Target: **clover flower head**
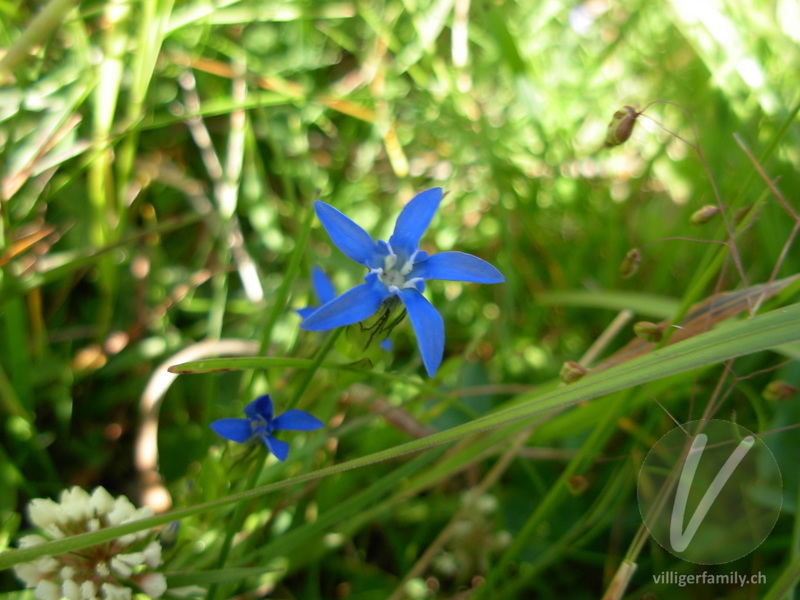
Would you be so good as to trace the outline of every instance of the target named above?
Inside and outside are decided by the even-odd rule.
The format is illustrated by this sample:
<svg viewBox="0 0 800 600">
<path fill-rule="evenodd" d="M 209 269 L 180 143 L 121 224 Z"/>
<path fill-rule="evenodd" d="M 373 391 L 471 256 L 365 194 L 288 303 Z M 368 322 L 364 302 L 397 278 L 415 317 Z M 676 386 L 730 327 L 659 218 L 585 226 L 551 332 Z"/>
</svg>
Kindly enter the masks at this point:
<svg viewBox="0 0 800 600">
<path fill-rule="evenodd" d="M 64 597 L 70 600 L 131 600 L 134 590 L 141 591 L 153 598 L 160 598 L 166 592 L 166 581 L 163 574 L 150 571 L 161 565 L 161 546 L 158 541 L 144 542 L 152 531 L 143 530 L 100 545 L 61 555 L 42 557 L 31 562 L 14 566 L 15 575 L 28 587 L 35 588 L 34 596 L 41 600 L 59 600 Z M 103 487 L 98 487 L 90 494 L 78 486 L 62 491 L 58 502 L 48 499 L 33 499 L 28 506 L 29 519 L 41 532 L 23 536 L 20 540 L 20 548 L 29 548 L 52 540 L 111 527 L 152 516 L 150 507 L 136 508 L 125 496 L 113 497 Z"/>
<path fill-rule="evenodd" d="M 281 461 L 285 461 L 288 455 L 289 444 L 274 437 L 274 432 L 283 430 L 306 431 L 322 428 L 324 424 L 306 411 L 295 409 L 290 410 L 277 417 L 273 417 L 273 404 L 269 395 L 262 395 L 249 403 L 244 410 L 246 418 L 228 418 L 215 421 L 210 426 L 217 434 L 229 440 L 239 443 L 245 443 L 258 436 L 273 455 Z"/>
<path fill-rule="evenodd" d="M 437 210 L 442 197 L 442 188 L 432 188 L 417 195 L 403 208 L 396 222 L 393 233 L 388 242 L 381 240 L 376 241 L 361 227 L 335 208 L 321 201 L 315 201 L 315 208 L 320 221 L 336 246 L 350 259 L 364 266 L 369 270 L 364 283 L 330 300 L 304 318 L 300 328 L 316 331 L 327 330 L 356 323 L 372 316 L 387 299 L 396 295 L 403 303 L 412 323 L 427 373 L 433 377 L 442 361 L 444 349 L 444 326 L 441 316 L 423 295 L 426 281 L 433 279 L 480 283 L 502 283 L 505 277 L 493 266 L 474 256 L 456 251 L 444 252 L 430 256 L 419 248 L 419 242 Z"/>
</svg>

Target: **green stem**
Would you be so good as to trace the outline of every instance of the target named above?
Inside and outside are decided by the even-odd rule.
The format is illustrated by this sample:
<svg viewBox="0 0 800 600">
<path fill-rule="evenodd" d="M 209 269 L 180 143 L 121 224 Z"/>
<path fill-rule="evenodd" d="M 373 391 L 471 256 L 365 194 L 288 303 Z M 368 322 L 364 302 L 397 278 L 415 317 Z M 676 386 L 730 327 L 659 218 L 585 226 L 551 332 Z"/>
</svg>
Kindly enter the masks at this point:
<svg viewBox="0 0 800 600">
<path fill-rule="evenodd" d="M 217 561 L 216 568 L 221 569 L 224 567 L 229 555 L 234 537 L 241 527 L 245 517 L 245 512 L 247 505 L 246 501 L 236 505 L 233 516 L 229 522 L 224 541 Z M 245 490 L 250 490 L 254 489 L 266 463 L 266 459 L 262 458 L 257 466 L 253 468 L 246 484 Z M 207 597 L 211 600 L 215 600 L 218 593 L 222 591 L 219 583 L 215 583 L 210 586 Z"/>
<path fill-rule="evenodd" d="M 260 355 L 265 355 L 269 347 L 274 326 L 285 310 L 285 305 L 288 298 L 290 288 L 296 278 L 302 256 L 306 246 L 315 214 L 314 208 L 308 207 L 297 241 L 284 277 L 272 303 L 272 309 L 270 313 L 262 335 Z"/>
<path fill-rule="evenodd" d="M 341 327 L 331 333 L 327 338 L 315 356 L 309 368 L 305 370 L 303 377 L 294 395 L 291 400 L 286 406 L 286 410 L 293 408 L 297 405 L 300 399 L 307 389 L 317 372 L 343 330 Z"/>
</svg>

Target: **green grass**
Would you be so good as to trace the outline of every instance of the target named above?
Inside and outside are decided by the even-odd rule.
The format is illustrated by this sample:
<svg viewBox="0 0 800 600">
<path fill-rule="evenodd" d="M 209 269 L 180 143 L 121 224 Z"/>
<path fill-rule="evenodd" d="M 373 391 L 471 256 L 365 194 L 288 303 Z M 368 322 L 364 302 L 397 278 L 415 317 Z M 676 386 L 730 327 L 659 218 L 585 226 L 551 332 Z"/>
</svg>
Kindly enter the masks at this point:
<svg viewBox="0 0 800 600">
<path fill-rule="evenodd" d="M 766 400 L 761 391 L 776 379 L 800 388 L 797 229 L 800 146 L 797 35 L 800 19 L 789 2 L 616 3 L 415 1 L 366 2 L 164 1 L 73 3 L 53 0 L 47 5 L 0 3 L 0 521 L 0 569 L 38 555 L 72 550 L 181 518 L 179 542 L 163 555 L 170 585 L 200 584 L 210 597 L 341 598 L 670 598 L 798 598 L 800 545 L 797 396 L 785 403 Z M 770 447 L 783 474 L 782 507 L 775 529 L 760 547 L 735 563 L 708 567 L 678 560 L 649 538 L 637 505 L 637 475 L 645 453 L 671 427 L 703 416 L 735 421 L 759 435 Z M 360 282 L 364 272 L 332 246 L 311 206 L 320 197 L 384 240 L 401 206 L 416 193 L 437 185 L 447 193 L 422 245 L 428 251 L 459 250 L 477 255 L 501 269 L 507 283 L 491 286 L 432 281 L 426 294 L 445 319 L 445 360 L 435 379 L 427 378 L 408 320 L 393 330 L 393 352 L 367 349 L 354 327 L 338 335 L 301 331 L 294 309 L 311 304 L 310 267 L 322 265 L 340 292 Z M 143 403 L 156 409 L 160 476 L 172 502 L 172 510 L 149 520 L 17 553 L 27 502 L 78 484 L 140 499 L 143 473 L 135 460 Z M 238 416 L 248 400 L 268 391 L 280 409 L 305 409 L 329 424 L 323 431 L 283 435 L 293 448 L 285 464 L 222 442 L 207 426 L 213 419 Z M 681 322 L 693 305 L 723 291 L 746 289 L 781 280 L 781 289 L 761 298 L 762 287 L 736 297 L 725 317 L 699 317 L 667 332 L 672 342 L 623 359 L 609 359 L 632 339 L 636 320 Z M 652 576 L 669 570 L 684 573 L 764 573 L 767 583 L 744 586 L 655 584 Z M 608 121 L 625 104 L 641 109 L 652 102 L 623 146 L 603 148 Z M 590 375 L 566 387 L 557 379 L 563 362 L 584 360 Z M 1 570 L 0 598 L 32 598 L 8 570 Z M 619 266 L 631 248 L 642 249 L 638 273 L 623 279 Z M 724 210 L 705 226 L 691 225 L 690 215 L 709 203 Z"/>
</svg>

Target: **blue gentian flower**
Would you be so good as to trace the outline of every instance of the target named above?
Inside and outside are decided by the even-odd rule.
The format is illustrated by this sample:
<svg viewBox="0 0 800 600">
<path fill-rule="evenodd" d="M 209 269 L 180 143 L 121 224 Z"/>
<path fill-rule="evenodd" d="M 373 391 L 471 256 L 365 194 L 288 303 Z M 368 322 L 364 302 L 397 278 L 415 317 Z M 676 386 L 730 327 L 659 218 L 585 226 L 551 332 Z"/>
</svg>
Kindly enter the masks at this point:
<svg viewBox="0 0 800 600">
<path fill-rule="evenodd" d="M 372 316 L 388 298 L 396 295 L 403 302 L 415 332 L 425 368 L 429 376 L 434 376 L 442 360 L 444 348 L 444 326 L 441 316 L 422 294 L 427 280 L 434 279 L 481 283 L 501 283 L 505 278 L 494 266 L 472 255 L 454 251 L 429 256 L 419 249 L 419 241 L 436 212 L 442 197 L 442 188 L 432 188 L 417 195 L 403 208 L 396 222 L 394 231 L 388 242 L 381 240 L 375 242 L 367 232 L 340 211 L 321 201 L 315 201 L 315 209 L 322 224 L 334 243 L 347 257 L 369 269 L 364 283 L 327 302 L 307 316 L 301 324 L 301 328 L 316 331 L 327 330 L 359 322 Z"/>
<path fill-rule="evenodd" d="M 289 444 L 274 437 L 274 431 L 288 430 L 307 431 L 321 428 L 325 425 L 316 418 L 305 411 L 294 409 L 287 411 L 278 417 L 273 419 L 273 405 L 269 395 L 263 395 L 250 402 L 244 409 L 247 419 L 237 418 L 228 418 L 215 421 L 209 425 L 217 434 L 229 440 L 239 443 L 249 442 L 254 436 L 259 436 L 268 449 L 281 461 L 286 461 L 289 449 Z"/>
</svg>

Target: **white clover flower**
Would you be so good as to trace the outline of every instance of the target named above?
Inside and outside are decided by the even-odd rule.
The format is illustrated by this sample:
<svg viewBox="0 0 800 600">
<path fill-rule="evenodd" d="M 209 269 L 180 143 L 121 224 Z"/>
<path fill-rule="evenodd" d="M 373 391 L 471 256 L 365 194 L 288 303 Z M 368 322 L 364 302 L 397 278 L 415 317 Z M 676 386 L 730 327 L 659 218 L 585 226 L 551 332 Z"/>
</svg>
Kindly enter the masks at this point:
<svg viewBox="0 0 800 600">
<path fill-rule="evenodd" d="M 162 574 L 150 571 L 161 564 L 161 544 L 154 540 L 146 544 L 143 540 L 152 536 L 152 531 L 146 530 L 124 535 L 113 541 L 58 556 L 46 556 L 14 567 L 15 574 L 28 588 L 35 588 L 33 597 L 42 600 L 131 600 L 134 592 L 143 592 L 151 598 L 160 598 L 167 590 L 166 580 Z M 31 548 L 51 540 L 132 522 L 151 516 L 153 511 L 147 507 L 138 509 L 124 496 L 114 497 L 100 486 L 90 494 L 77 486 L 61 492 L 58 502 L 48 499 L 34 499 L 27 505 L 30 522 L 39 528 L 39 532 L 23 536 L 18 544 L 22 548 Z"/>
<path fill-rule="evenodd" d="M 28 506 L 28 513 L 30 521 L 37 527 L 44 528 L 51 524 L 56 522 L 58 518 L 59 505 L 51 499 L 33 499 Z"/>
<path fill-rule="evenodd" d="M 66 534 L 64 532 L 60 525 L 54 523 L 50 523 L 41 530 L 52 539 L 59 539 L 64 538 Z"/>
<path fill-rule="evenodd" d="M 159 573 L 150 573 L 145 575 L 140 579 L 139 584 L 145 594 L 146 594 L 152 598 L 157 598 L 164 594 L 167 588 L 165 576 Z"/>
<path fill-rule="evenodd" d="M 40 572 L 45 573 L 49 573 L 57 571 L 60 565 L 60 563 L 54 557 L 48 556 L 37 559 L 37 568 Z"/>
<path fill-rule="evenodd" d="M 60 587 L 51 581 L 43 580 L 36 585 L 34 596 L 40 600 L 60 600 L 61 596 Z"/>
<path fill-rule="evenodd" d="M 134 567 L 140 564 L 143 564 L 145 559 L 143 552 L 133 552 L 135 553 L 121 554 L 115 557 L 120 561 L 129 566 Z"/>
<path fill-rule="evenodd" d="M 93 532 L 99 530 L 102 526 L 99 520 L 100 519 L 95 518 L 87 521 L 87 531 Z"/>
<path fill-rule="evenodd" d="M 92 511 L 89 494 L 84 490 L 76 486 L 68 490 L 63 490 L 60 497 L 61 503 L 61 510 L 67 522 L 73 522 L 84 521 L 89 518 Z"/>
<path fill-rule="evenodd" d="M 111 571 L 107 563 L 102 561 L 95 564 L 95 575 L 100 578 L 103 579 L 109 578 L 111 575 Z"/>
<path fill-rule="evenodd" d="M 119 522 L 115 522 L 112 524 L 125 524 L 153 516 L 154 513 L 150 507 L 144 507 L 139 509 L 135 509 Z M 120 543 L 124 545 L 132 545 L 136 542 L 149 536 L 149 532 L 145 530 L 125 535 L 119 539 Z"/>
<path fill-rule="evenodd" d="M 80 590 L 81 596 L 81 600 L 91 600 L 95 598 L 97 594 L 97 589 L 95 584 L 92 580 L 87 580 L 81 584 Z"/>
<path fill-rule="evenodd" d="M 63 582 L 62 587 L 62 592 L 64 596 L 70 600 L 81 600 L 80 595 L 80 587 L 75 581 L 68 579 Z"/>
<path fill-rule="evenodd" d="M 21 537 L 19 541 L 19 547 L 23 549 L 33 547 L 39 545 L 48 541 L 45 537 L 35 534 L 29 534 Z"/>
<path fill-rule="evenodd" d="M 107 514 L 113 509 L 114 503 L 114 498 L 102 487 L 98 487 L 91 493 L 90 502 L 92 507 L 96 514 Z"/>
<path fill-rule="evenodd" d="M 160 543 L 156 541 L 153 541 L 145 547 L 142 553 L 145 564 L 151 568 L 155 568 L 161 565 L 161 554 L 162 548 Z"/>
<path fill-rule="evenodd" d="M 109 583 L 105 583 L 101 586 L 102 596 L 106 600 L 131 600 L 132 596 L 132 592 L 130 588 L 124 587 L 125 588 Z"/>
<path fill-rule="evenodd" d="M 119 496 L 114 502 L 112 510 L 108 514 L 107 518 L 108 518 L 109 525 L 117 525 L 121 524 L 129 517 L 134 515 L 136 510 L 134 506 L 126 496 Z"/>
<path fill-rule="evenodd" d="M 16 576 L 22 581 L 29 585 L 37 581 L 39 577 L 39 573 L 35 561 L 30 563 L 24 563 L 16 565 L 14 568 Z"/>
<path fill-rule="evenodd" d="M 126 564 L 118 557 L 113 557 L 110 562 L 110 564 L 112 571 L 122 578 L 127 578 L 131 576 L 133 571 L 131 567 Z"/>
</svg>

